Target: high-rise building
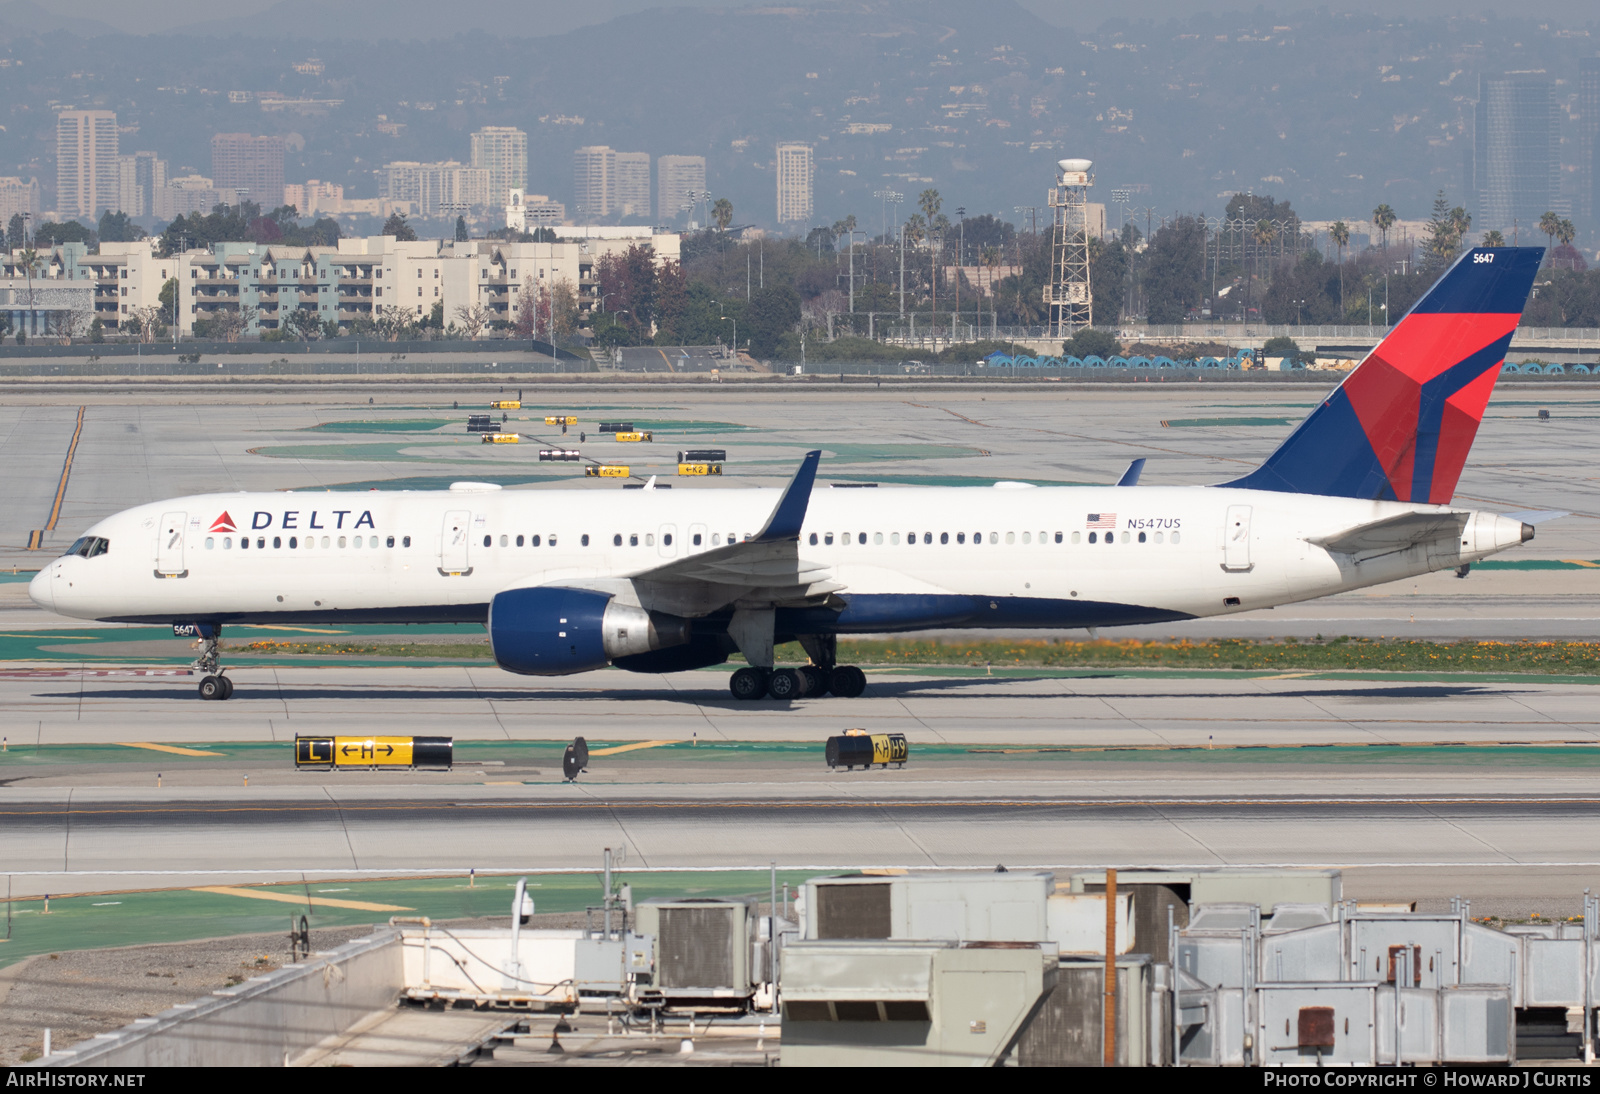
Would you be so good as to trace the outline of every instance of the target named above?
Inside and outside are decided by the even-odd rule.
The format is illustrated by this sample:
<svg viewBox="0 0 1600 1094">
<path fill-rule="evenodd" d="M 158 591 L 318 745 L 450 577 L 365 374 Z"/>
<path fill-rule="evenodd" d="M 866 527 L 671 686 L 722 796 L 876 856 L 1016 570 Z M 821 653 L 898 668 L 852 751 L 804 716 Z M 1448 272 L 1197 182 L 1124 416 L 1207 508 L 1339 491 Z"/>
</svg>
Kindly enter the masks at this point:
<svg viewBox="0 0 1600 1094">
<path fill-rule="evenodd" d="M 1536 238 L 1538 220 L 1545 211 L 1568 212 L 1568 204 L 1560 198 L 1559 113 L 1551 80 L 1531 76 L 1480 77 L 1476 110 L 1469 200 L 1474 201 L 1473 226 L 1475 231 L 1500 230 L 1510 240 L 1514 232 Z"/>
<path fill-rule="evenodd" d="M 471 166 L 489 171 L 490 205 L 506 204 L 511 189 L 525 189 L 528 164 L 527 133 L 514 127 L 484 127 L 471 134 Z"/>
<path fill-rule="evenodd" d="M 114 111 L 94 110 L 63 110 L 58 115 L 57 146 L 57 212 L 64 217 L 97 217 L 101 212 L 118 204 L 119 177 L 117 116 Z"/>
<path fill-rule="evenodd" d="M 689 211 L 698 197 L 706 188 L 706 164 L 704 156 L 665 155 L 657 158 L 657 218 L 663 223 L 669 223 Z"/>
<path fill-rule="evenodd" d="M 284 187 L 286 145 L 283 137 L 232 133 L 215 135 L 212 140 L 212 168 L 215 187 L 226 193 L 243 191 L 242 198 L 260 205 L 264 212 L 274 208 L 281 199 Z"/>
<path fill-rule="evenodd" d="M 777 218 L 780 224 L 802 223 L 810 220 L 813 214 L 813 146 L 797 142 L 778 143 L 776 150 Z"/>
<path fill-rule="evenodd" d="M 609 146 L 585 146 L 574 151 L 574 192 L 576 217 L 580 223 L 595 223 L 611 214 L 614 191 L 615 153 Z"/>
<path fill-rule="evenodd" d="M 1578 138 L 1578 212 L 1588 223 L 1590 228 L 1600 227 L 1600 57 L 1591 57 L 1580 60 Z"/>
<path fill-rule="evenodd" d="M 148 216 L 152 213 L 155 192 L 166 185 L 167 163 L 154 152 L 144 151 L 118 157 L 119 173 L 119 201 L 117 207 L 119 211 L 135 217 Z"/>
<path fill-rule="evenodd" d="M 622 217 L 635 217 L 649 220 L 651 216 L 651 196 L 650 157 L 648 153 L 634 153 L 616 152 L 614 162 L 613 189 L 611 205 L 613 214 Z"/>
<path fill-rule="evenodd" d="M 33 178 L 23 179 L 19 177 L 0 177 L 0 231 L 7 229 L 13 216 L 23 214 L 28 218 L 36 218 L 39 212 L 39 186 L 37 180 Z"/>
<path fill-rule="evenodd" d="M 380 198 L 417 203 L 419 215 L 425 217 L 454 216 L 493 205 L 490 188 L 490 173 L 487 169 L 468 167 L 456 161 L 427 163 L 398 161 L 385 164 L 380 182 Z"/>
</svg>

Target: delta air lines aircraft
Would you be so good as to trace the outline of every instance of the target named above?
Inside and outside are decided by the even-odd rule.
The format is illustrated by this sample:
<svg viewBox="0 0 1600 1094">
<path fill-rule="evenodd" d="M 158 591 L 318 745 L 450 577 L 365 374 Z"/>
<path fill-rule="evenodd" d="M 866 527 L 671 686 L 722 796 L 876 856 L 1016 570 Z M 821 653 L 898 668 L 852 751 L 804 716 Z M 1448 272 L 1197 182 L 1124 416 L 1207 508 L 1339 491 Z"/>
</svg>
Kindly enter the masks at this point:
<svg viewBox="0 0 1600 1094">
<path fill-rule="evenodd" d="M 514 674 L 562 676 L 608 666 L 655 673 L 718 665 L 738 651 L 748 663 L 730 676 L 738 699 L 861 694 L 867 681 L 858 667 L 837 664 L 838 635 L 952 628 L 1092 628 L 1194 619 L 1296 602 L 1472 563 L 1531 539 L 1539 514 L 1499 514 L 1453 507 L 1451 499 L 1542 256 L 1541 248 L 1484 248 L 1467 252 L 1259 468 L 1234 481 L 1207 487 L 1136 486 L 1141 460 L 1112 487 L 812 489 L 821 453 L 808 453 L 786 488 L 506 492 L 488 484 L 460 483 L 438 492 L 208 494 L 140 505 L 98 522 L 32 581 L 29 594 L 41 606 L 78 619 L 166 625 L 201 638 L 200 697 L 226 700 L 234 690 L 220 663 L 219 637 L 228 624 L 480 623 L 486 627 L 496 663 Z M 800 669 L 775 666 L 774 645 L 796 638 L 811 661 Z"/>
</svg>

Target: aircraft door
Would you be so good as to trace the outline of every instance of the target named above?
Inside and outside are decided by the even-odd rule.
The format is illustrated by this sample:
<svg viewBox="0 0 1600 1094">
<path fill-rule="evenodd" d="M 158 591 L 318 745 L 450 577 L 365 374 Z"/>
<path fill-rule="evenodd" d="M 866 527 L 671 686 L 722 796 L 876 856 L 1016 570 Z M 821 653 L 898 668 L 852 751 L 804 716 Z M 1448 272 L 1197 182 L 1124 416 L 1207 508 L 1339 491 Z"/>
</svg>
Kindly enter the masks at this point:
<svg viewBox="0 0 1600 1094">
<path fill-rule="evenodd" d="M 1231 572 L 1244 572 L 1252 569 L 1250 549 L 1252 506 L 1235 505 L 1227 507 L 1224 534 L 1224 549 L 1223 570 Z"/>
<path fill-rule="evenodd" d="M 439 572 L 444 576 L 464 576 L 471 573 L 469 551 L 471 524 L 471 513 L 467 510 L 451 510 L 444 515 L 441 537 Z"/>
<path fill-rule="evenodd" d="M 184 543 L 187 516 L 185 512 L 172 512 L 163 514 L 158 530 L 156 565 L 156 575 L 164 577 L 186 577 Z"/>
<path fill-rule="evenodd" d="M 691 524 L 688 528 L 688 540 L 684 546 L 686 553 L 691 554 L 696 554 L 706 549 L 709 542 L 707 526 L 703 524 Z"/>
<path fill-rule="evenodd" d="M 679 551 L 679 545 L 677 541 L 677 530 L 676 525 L 668 524 L 659 525 L 657 542 L 659 555 L 665 558 L 671 558 L 676 557 Z"/>
</svg>

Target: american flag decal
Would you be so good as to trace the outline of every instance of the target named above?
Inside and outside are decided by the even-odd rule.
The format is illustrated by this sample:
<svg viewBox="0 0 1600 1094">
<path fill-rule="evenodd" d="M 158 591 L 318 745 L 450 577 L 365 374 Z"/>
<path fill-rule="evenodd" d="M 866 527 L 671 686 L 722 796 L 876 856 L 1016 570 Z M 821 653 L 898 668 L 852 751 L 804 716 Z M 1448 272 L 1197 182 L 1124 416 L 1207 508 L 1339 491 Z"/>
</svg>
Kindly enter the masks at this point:
<svg viewBox="0 0 1600 1094">
<path fill-rule="evenodd" d="M 1115 529 L 1117 517 L 1115 513 L 1089 513 L 1086 526 L 1089 529 Z"/>
</svg>

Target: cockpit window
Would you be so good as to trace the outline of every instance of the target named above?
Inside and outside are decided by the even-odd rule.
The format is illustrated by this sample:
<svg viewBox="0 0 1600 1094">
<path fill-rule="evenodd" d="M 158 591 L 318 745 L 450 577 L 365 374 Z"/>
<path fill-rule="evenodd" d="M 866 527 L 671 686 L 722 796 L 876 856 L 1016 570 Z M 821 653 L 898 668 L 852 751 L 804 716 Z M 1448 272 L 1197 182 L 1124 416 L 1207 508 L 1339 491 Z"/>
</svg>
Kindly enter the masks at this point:
<svg viewBox="0 0 1600 1094">
<path fill-rule="evenodd" d="M 109 540 L 99 537 L 80 537 L 64 552 L 64 556 L 76 555 L 80 557 L 91 558 L 106 554 L 109 550 Z"/>
</svg>

